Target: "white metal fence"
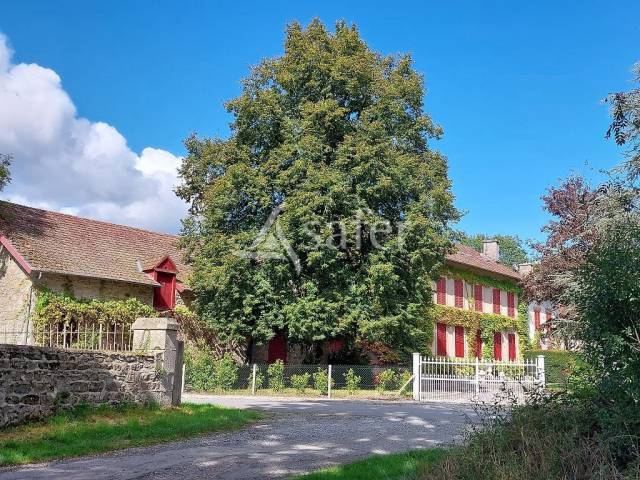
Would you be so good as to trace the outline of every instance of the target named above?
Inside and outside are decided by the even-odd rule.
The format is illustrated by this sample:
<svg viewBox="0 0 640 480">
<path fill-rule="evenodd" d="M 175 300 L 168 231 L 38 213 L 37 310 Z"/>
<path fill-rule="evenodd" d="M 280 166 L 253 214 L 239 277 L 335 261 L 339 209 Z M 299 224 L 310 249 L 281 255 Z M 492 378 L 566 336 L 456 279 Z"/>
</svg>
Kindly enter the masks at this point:
<svg viewBox="0 0 640 480">
<path fill-rule="evenodd" d="M 525 359 L 509 362 L 480 359 L 456 358 L 430 358 L 414 354 L 414 399 L 423 402 L 502 402 L 514 400 L 518 402 L 524 401 L 526 395 L 545 387 L 544 357 L 540 356 L 534 359 Z"/>
<path fill-rule="evenodd" d="M 56 324 L 32 325 L 18 330 L 5 328 L 0 328 L 0 343 L 23 345 L 32 345 L 68 349 L 102 350 L 109 351 L 131 351 L 133 346 L 133 333 L 130 325 L 114 323 L 108 324 L 71 324 Z"/>
</svg>

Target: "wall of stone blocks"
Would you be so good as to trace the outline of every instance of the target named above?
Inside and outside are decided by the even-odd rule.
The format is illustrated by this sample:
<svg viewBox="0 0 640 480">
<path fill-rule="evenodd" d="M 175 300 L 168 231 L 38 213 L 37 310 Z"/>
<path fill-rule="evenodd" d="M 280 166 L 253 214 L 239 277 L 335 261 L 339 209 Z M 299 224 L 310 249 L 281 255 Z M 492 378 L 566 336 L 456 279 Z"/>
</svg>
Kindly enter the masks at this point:
<svg viewBox="0 0 640 480">
<path fill-rule="evenodd" d="M 3 248 L 0 252 L 0 343 L 24 343 L 26 337 L 20 332 L 26 332 L 31 308 L 34 299 L 31 279 L 27 275 L 13 259 Z"/>
<path fill-rule="evenodd" d="M 88 404 L 95 405 L 105 403 L 114 404 L 126 401 L 144 403 L 152 401 L 164 404 L 171 404 L 173 385 L 165 379 L 166 373 L 160 367 L 162 354 L 144 355 L 58 349 L 20 345 L 0 345 L 0 428 L 51 415 L 60 408 L 68 408 L 78 404 Z"/>
</svg>

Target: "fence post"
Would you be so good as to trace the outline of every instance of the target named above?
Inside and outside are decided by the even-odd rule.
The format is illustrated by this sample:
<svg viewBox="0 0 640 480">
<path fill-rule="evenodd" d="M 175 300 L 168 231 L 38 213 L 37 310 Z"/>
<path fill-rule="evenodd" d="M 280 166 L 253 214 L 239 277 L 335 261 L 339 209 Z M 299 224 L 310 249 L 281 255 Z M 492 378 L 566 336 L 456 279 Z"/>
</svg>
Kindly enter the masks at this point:
<svg viewBox="0 0 640 480">
<path fill-rule="evenodd" d="M 255 395 L 256 391 L 256 378 L 257 364 L 254 363 L 253 365 L 252 372 L 252 395 Z"/>
<path fill-rule="evenodd" d="M 413 398 L 416 402 L 420 400 L 420 353 L 412 353 L 413 363 Z"/>
<path fill-rule="evenodd" d="M 332 382 L 332 365 L 328 365 L 328 396 L 329 400 L 331 398 Z"/>
<path fill-rule="evenodd" d="M 478 357 L 476 357 L 475 362 L 475 393 L 477 397 L 479 394 L 479 361 Z"/>
<path fill-rule="evenodd" d="M 538 355 L 537 358 L 537 376 L 539 384 L 540 384 L 541 388 L 544 388 L 546 384 L 545 367 L 545 359 L 544 355 Z"/>
<path fill-rule="evenodd" d="M 186 363 L 183 362 L 182 369 L 181 388 L 181 395 L 185 394 L 184 393 L 185 387 L 186 369 Z"/>
</svg>

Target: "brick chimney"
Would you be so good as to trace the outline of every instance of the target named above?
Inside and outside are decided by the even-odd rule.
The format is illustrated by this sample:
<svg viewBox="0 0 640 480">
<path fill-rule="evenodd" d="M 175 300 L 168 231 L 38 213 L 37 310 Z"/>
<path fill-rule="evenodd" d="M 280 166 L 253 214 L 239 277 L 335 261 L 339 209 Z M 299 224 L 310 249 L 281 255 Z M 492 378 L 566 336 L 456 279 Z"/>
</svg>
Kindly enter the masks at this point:
<svg viewBox="0 0 640 480">
<path fill-rule="evenodd" d="M 483 240 L 483 254 L 490 259 L 495 261 L 499 261 L 499 244 L 497 240 L 493 239 L 489 240 Z"/>
<path fill-rule="evenodd" d="M 517 269 L 519 273 L 523 276 L 525 276 L 531 273 L 533 269 L 533 263 L 521 263 L 517 265 Z"/>
</svg>

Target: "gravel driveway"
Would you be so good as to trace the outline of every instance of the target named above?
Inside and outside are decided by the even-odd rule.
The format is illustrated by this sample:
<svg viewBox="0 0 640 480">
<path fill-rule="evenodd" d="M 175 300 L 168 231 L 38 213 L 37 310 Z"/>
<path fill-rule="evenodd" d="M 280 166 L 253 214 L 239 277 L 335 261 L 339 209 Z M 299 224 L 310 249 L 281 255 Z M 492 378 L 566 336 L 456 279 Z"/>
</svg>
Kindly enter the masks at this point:
<svg viewBox="0 0 640 480">
<path fill-rule="evenodd" d="M 0 469 L 0 480 L 55 479 L 73 480 L 86 479 L 225 479 L 266 479 L 283 478 L 322 467 L 351 461 L 376 453 L 386 453 L 433 446 L 453 439 L 469 421 L 466 415 L 473 414 L 459 405 L 430 405 L 407 402 L 393 402 L 223 397 L 199 395 L 186 395 L 186 402 L 213 403 L 242 408 L 251 408 L 267 412 L 266 418 L 242 430 L 150 447 L 136 448 L 105 455 L 41 464 L 15 469 Z"/>
</svg>

